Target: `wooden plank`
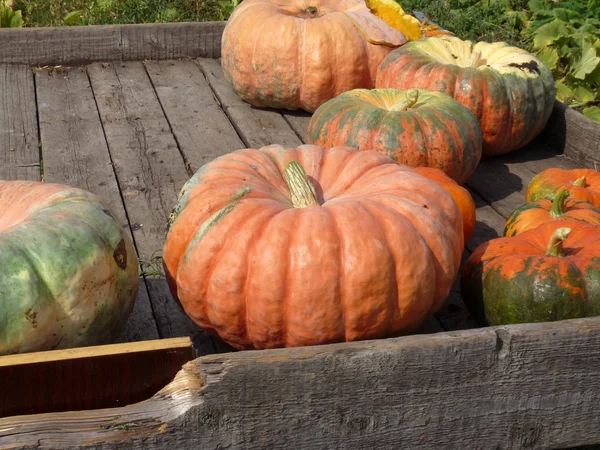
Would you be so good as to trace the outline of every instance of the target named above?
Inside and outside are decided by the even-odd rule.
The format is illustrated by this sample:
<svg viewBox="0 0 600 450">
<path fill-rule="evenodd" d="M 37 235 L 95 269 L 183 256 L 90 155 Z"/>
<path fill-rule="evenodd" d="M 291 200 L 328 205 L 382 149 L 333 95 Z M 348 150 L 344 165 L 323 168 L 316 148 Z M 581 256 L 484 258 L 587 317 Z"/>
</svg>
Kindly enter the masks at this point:
<svg viewBox="0 0 600 450">
<path fill-rule="evenodd" d="M 298 110 L 300 111 L 286 111 L 282 113 L 285 119 L 300 139 L 304 142 L 306 142 L 306 135 L 308 127 L 312 114 L 304 111 Z"/>
<path fill-rule="evenodd" d="M 36 114 L 35 93 L 33 75 L 27 66 L 13 66 L 1 65 L 0 70 L 0 129 L 0 179 L 9 180 L 23 179 L 36 181 L 40 180 L 39 139 Z"/>
<path fill-rule="evenodd" d="M 556 100 L 553 112 L 542 134 L 542 138 L 546 144 L 558 153 L 563 153 L 580 165 L 595 169 L 600 162 L 600 125 L 571 108 Z"/>
<path fill-rule="evenodd" d="M 506 219 L 497 212 L 484 200 L 476 193 L 471 190 L 469 191 L 476 205 L 476 226 L 471 237 L 465 246 L 472 253 L 477 247 L 485 242 L 503 235 Z"/>
<path fill-rule="evenodd" d="M 0 357 L 0 379 L 4 380 L 0 387 L 0 417 L 27 414 L 36 414 L 63 411 L 118 407 L 148 399 L 171 381 L 184 364 L 195 357 L 190 338 L 176 338 L 178 339 L 156 340 L 135 343 L 119 344 Z"/>
<path fill-rule="evenodd" d="M 98 112 L 87 74 L 84 69 L 60 70 L 43 70 L 36 70 L 37 95 L 45 181 L 63 184 L 84 189 L 102 197 L 121 225 L 130 233 L 130 228 L 116 180 Z M 122 342 L 157 339 L 159 336 L 145 282 L 140 278 L 139 293 L 125 329 L 118 340 Z"/>
<path fill-rule="evenodd" d="M 244 102 L 233 90 L 230 84 L 226 81 L 219 61 L 212 59 L 199 59 L 198 63 L 222 107 L 245 144 L 249 148 L 259 148 L 266 145 L 279 144 L 285 147 L 295 147 L 302 145 L 302 141 L 282 116 L 280 112 L 275 110 L 255 108 Z"/>
<path fill-rule="evenodd" d="M 199 68 L 193 61 L 185 60 L 178 61 L 147 61 L 145 65 L 170 126 L 179 147 L 189 165 L 192 172 L 196 171 L 202 166 L 217 157 L 238 149 L 245 148 L 237 133 L 220 107 L 211 89 Z"/>
<path fill-rule="evenodd" d="M 281 448 L 307 449 L 490 448 L 557 448 L 600 443 L 600 317 L 548 323 L 520 325 L 413 336 L 391 339 L 281 350 L 250 351 L 202 357 L 186 364 L 172 382 L 150 400 L 122 408 L 0 419 L 0 446 L 18 447 L 121 449 L 206 449 L 225 448 L 248 449 Z"/>
<path fill-rule="evenodd" d="M 6 29 L 0 29 L 0 40 L 3 46 L 0 55 L 0 64 L 53 65 L 73 65 L 104 61 L 191 58 L 201 57 L 220 58 L 221 38 L 226 22 L 185 22 L 175 23 L 116 25 Z"/>
<path fill-rule="evenodd" d="M 148 267 L 148 262 L 162 250 L 167 229 L 168 219 L 183 185 L 189 177 L 182 158 L 147 73 L 142 62 L 126 62 L 122 63 L 101 63 L 90 65 L 88 71 L 114 167 L 143 267 Z M 165 279 L 147 276 L 146 281 L 161 337 L 192 336 L 194 343 L 201 347 L 207 338 L 205 333 L 193 324 L 180 307 L 172 298 Z"/>
<path fill-rule="evenodd" d="M 525 191 L 527 186 L 535 174 L 519 163 L 508 162 L 507 157 L 491 157 L 482 159 L 474 173 L 466 183 L 468 187 L 479 195 L 492 206 L 492 208 L 505 218 L 513 211 L 525 202 Z"/>
</svg>

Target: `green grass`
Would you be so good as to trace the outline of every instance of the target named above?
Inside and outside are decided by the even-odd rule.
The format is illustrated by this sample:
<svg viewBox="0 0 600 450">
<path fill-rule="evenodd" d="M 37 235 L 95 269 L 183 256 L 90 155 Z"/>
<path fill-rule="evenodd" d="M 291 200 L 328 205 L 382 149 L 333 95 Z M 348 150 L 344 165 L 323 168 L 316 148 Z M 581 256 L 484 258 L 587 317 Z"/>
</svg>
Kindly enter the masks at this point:
<svg viewBox="0 0 600 450">
<path fill-rule="evenodd" d="M 236 2 L 231 0 L 85 0 L 14 0 L 14 9 L 22 11 L 25 27 L 46 26 L 121 24 L 224 20 L 229 16 Z"/>
<path fill-rule="evenodd" d="M 486 41 L 491 42 L 504 41 L 512 45 L 527 49 L 530 45 L 530 41 L 521 34 L 522 24 L 518 17 L 505 16 L 505 11 L 522 11 L 527 9 L 528 0 L 441 0 L 437 1 L 425 0 L 401 0 L 400 3 L 405 11 L 419 11 L 424 13 L 433 21 L 442 27 L 452 32 L 463 39 L 474 41 Z"/>
</svg>

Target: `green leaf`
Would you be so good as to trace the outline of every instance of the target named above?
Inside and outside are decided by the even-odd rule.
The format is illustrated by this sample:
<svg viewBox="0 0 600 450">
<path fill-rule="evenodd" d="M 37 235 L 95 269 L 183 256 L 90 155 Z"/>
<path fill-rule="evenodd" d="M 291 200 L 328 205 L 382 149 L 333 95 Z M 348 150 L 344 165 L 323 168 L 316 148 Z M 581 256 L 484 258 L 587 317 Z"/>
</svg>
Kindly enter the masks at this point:
<svg viewBox="0 0 600 450">
<path fill-rule="evenodd" d="M 534 48 L 538 50 L 546 46 L 551 44 L 561 37 L 568 35 L 568 30 L 564 21 L 558 20 L 554 20 L 547 24 L 543 25 L 535 31 L 534 36 Z"/>
<path fill-rule="evenodd" d="M 591 106 L 593 107 L 586 108 L 582 110 L 583 115 L 598 123 L 600 123 L 600 107 L 596 106 Z"/>
<path fill-rule="evenodd" d="M 84 12 L 83 10 L 77 10 L 69 13 L 64 17 L 63 21 L 65 25 L 77 25 L 81 23 L 81 20 L 83 16 Z"/>
<path fill-rule="evenodd" d="M 557 50 L 551 47 L 545 47 L 537 53 L 537 57 L 547 66 L 552 70 L 556 70 L 559 59 L 559 56 Z"/>
<path fill-rule="evenodd" d="M 543 0 L 529 0 L 528 5 L 529 9 L 536 13 L 538 12 L 551 10 L 551 6 Z"/>
<path fill-rule="evenodd" d="M 595 100 L 595 96 L 594 92 L 587 87 L 582 85 L 577 85 L 573 90 L 573 98 L 582 106 Z"/>
<path fill-rule="evenodd" d="M 596 54 L 596 50 L 588 41 L 584 41 L 582 49 L 582 56 L 578 61 L 574 63 L 572 68 L 574 77 L 583 80 L 589 73 L 593 72 L 600 63 L 600 58 Z"/>
<path fill-rule="evenodd" d="M 10 25 L 9 26 L 13 28 L 18 28 L 23 26 L 24 22 L 22 18 L 22 14 L 21 10 L 16 10 L 18 11 L 14 11 L 10 21 Z"/>
<path fill-rule="evenodd" d="M 563 80 L 558 80 L 555 84 L 557 94 L 556 96 L 558 100 L 564 103 L 573 98 L 573 92 L 570 87 L 565 84 Z"/>
</svg>

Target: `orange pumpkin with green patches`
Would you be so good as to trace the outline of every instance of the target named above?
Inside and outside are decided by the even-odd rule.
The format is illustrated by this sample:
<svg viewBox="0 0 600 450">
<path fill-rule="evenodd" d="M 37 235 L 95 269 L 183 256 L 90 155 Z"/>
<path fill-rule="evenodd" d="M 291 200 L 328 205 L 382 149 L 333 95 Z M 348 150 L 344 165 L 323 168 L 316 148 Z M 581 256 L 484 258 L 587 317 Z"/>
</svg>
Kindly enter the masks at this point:
<svg viewBox="0 0 600 450">
<path fill-rule="evenodd" d="M 254 106 L 279 108 L 292 110 L 301 109 L 312 112 L 324 102 L 346 91 L 357 88 L 370 88 L 374 86 L 378 66 L 388 53 L 406 42 L 405 36 L 372 13 L 363 0 L 244 0 L 235 10 L 227 22 L 222 38 L 222 66 L 224 75 L 241 98 Z"/>
<path fill-rule="evenodd" d="M 478 247 L 464 265 L 461 277 L 461 292 L 466 305 L 472 316 L 483 325 L 498 325 L 562 320 L 600 315 L 600 227 L 575 220 L 552 221 L 513 237 L 504 237 L 491 240 Z"/>
<path fill-rule="evenodd" d="M 417 167 L 413 169 L 418 173 L 438 183 L 452 196 L 460 211 L 463 220 L 464 242 L 466 245 L 470 238 L 476 225 L 476 205 L 469 191 L 461 186 L 439 169 L 424 167 Z"/>
<path fill-rule="evenodd" d="M 400 89 L 417 88 L 446 93 L 470 109 L 479 121 L 483 135 L 483 156 L 504 154 L 522 147 L 532 140 L 545 126 L 553 109 L 556 93 L 552 73 L 538 58 L 522 49 L 500 42 L 493 43 L 479 42 L 475 44 L 448 35 L 421 39 L 406 44 L 390 53 L 380 65 L 375 87 Z"/>
<path fill-rule="evenodd" d="M 526 193 L 526 197 L 527 201 L 534 201 L 542 199 L 553 199 L 557 193 L 566 190 L 570 193 L 570 198 L 584 201 L 590 203 L 597 208 L 600 208 L 600 173 L 589 169 L 575 169 L 569 170 L 557 168 L 550 168 L 541 172 L 533 178 L 528 187 Z"/>
<path fill-rule="evenodd" d="M 393 89 L 378 89 L 372 90 L 358 89 L 344 93 L 320 106 L 310 119 L 306 136 L 307 142 L 325 147 L 346 146 L 363 150 L 376 150 L 391 157 L 395 162 L 413 167 L 435 167 L 459 183 L 464 183 L 474 171 L 481 158 L 481 131 L 476 119 L 467 108 L 445 94 L 415 89 L 404 91 Z"/>
<path fill-rule="evenodd" d="M 526 203 L 511 213 L 507 220 L 504 231 L 504 236 L 514 236 L 525 231 L 535 228 L 544 223 L 555 220 L 568 220 L 572 219 L 591 224 L 600 224 L 600 211 L 591 204 L 580 200 L 568 199 L 569 193 L 566 189 L 555 196 L 553 201 L 549 200 L 541 200 Z"/>
<path fill-rule="evenodd" d="M 444 303 L 458 271 L 463 247 L 463 233 L 460 213 L 451 196 L 438 184 L 379 153 L 340 147 L 328 150 L 311 144 L 288 150 L 275 145 L 264 148 L 240 150 L 217 158 L 200 169 L 185 185 L 173 214 L 163 253 L 166 274 L 172 293 L 195 323 L 238 349 L 300 346 L 386 337 L 413 332 Z"/>
</svg>

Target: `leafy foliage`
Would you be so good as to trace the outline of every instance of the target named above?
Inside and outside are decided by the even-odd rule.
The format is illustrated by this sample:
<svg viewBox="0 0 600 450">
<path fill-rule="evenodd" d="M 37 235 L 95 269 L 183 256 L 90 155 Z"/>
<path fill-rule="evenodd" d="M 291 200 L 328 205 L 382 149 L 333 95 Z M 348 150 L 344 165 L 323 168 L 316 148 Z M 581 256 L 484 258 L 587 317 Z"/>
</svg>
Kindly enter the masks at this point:
<svg viewBox="0 0 600 450">
<path fill-rule="evenodd" d="M 15 11 L 7 4 L 3 2 L 0 2 L 0 28 L 11 28 L 22 27 L 24 22 L 22 18 L 22 14 L 20 10 Z"/>
<path fill-rule="evenodd" d="M 532 48 L 553 72 L 556 82 L 557 98 L 573 107 L 583 109 L 583 114 L 600 123 L 600 52 L 600 0 L 590 0 L 586 2 L 579 0 L 561 1 L 553 5 L 543 0 L 530 0 L 529 5 L 531 12 L 530 22 L 522 32 L 532 40 Z"/>
</svg>

